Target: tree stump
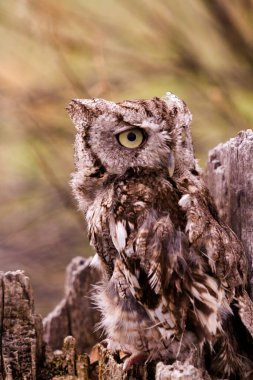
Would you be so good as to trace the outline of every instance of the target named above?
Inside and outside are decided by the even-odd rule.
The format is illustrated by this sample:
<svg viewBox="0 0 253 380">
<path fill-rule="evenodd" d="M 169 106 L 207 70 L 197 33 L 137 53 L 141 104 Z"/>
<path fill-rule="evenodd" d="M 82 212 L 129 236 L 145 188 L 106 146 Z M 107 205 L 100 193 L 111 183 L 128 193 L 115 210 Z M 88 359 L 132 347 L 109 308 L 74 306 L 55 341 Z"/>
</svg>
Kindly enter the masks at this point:
<svg viewBox="0 0 253 380">
<path fill-rule="evenodd" d="M 220 216 L 233 230 L 242 242 L 249 259 L 250 265 L 250 282 L 251 298 L 253 295 L 253 270 L 252 266 L 253 256 L 253 130 L 247 130 L 241 132 L 234 138 L 223 144 L 219 144 L 217 147 L 210 151 L 206 171 L 206 183 L 214 200 Z"/>
<path fill-rule="evenodd" d="M 37 379 L 38 369 L 41 363 L 42 357 L 42 318 L 38 315 L 34 313 L 34 305 L 31 287 L 29 278 L 21 271 L 2 273 L 4 272 L 0 272 L 0 379 L 12 380 L 17 379 L 22 380 L 33 380 Z"/>
<path fill-rule="evenodd" d="M 80 352 L 89 352 L 92 347 L 103 338 L 100 332 L 96 331 L 95 326 L 99 322 L 100 314 L 92 305 L 91 295 L 93 286 L 99 281 L 100 275 L 97 269 L 90 266 L 91 258 L 75 257 L 68 266 L 66 272 L 65 294 L 64 298 L 48 316 L 43 320 L 44 330 L 44 341 L 54 350 L 62 348 L 64 338 L 69 335 L 73 335 L 76 340 L 77 350 Z"/>
<path fill-rule="evenodd" d="M 94 332 L 95 326 L 99 319 L 99 314 L 92 306 L 90 295 L 93 285 L 99 281 L 99 274 L 96 269 L 90 267 L 91 258 L 75 257 L 67 268 L 67 278 L 65 288 L 65 297 L 55 309 L 44 320 L 44 339 L 43 341 L 42 319 L 35 313 L 32 292 L 29 279 L 22 271 L 0 273 L 0 380 L 97 380 L 146 379 L 167 380 L 186 379 L 205 380 L 212 380 L 203 368 L 194 368 L 191 364 L 176 362 L 168 366 L 162 363 L 152 364 L 135 367 L 127 374 L 123 372 L 122 358 L 118 355 L 112 355 L 103 345 L 97 344 L 101 339 L 99 333 Z M 205 176 L 208 187 L 214 199 L 220 215 L 231 227 L 242 241 L 249 258 L 251 268 L 249 282 L 252 298 L 253 292 L 252 260 L 253 253 L 253 130 L 248 130 L 240 133 L 234 138 L 224 144 L 220 144 L 210 152 Z"/>
</svg>

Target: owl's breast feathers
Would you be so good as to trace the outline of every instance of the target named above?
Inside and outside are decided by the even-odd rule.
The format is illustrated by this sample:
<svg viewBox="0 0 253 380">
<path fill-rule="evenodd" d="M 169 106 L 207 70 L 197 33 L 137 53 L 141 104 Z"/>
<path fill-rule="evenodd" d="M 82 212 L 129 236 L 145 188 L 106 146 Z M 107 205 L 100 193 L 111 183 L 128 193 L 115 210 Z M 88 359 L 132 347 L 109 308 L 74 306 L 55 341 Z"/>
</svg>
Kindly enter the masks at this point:
<svg viewBox="0 0 253 380">
<path fill-rule="evenodd" d="M 187 233 L 188 224 L 187 212 L 178 205 L 182 195 L 177 189 L 174 183 L 161 173 L 138 168 L 138 171 L 131 169 L 123 176 L 117 179 L 112 185 L 112 189 L 109 193 L 110 201 L 107 194 L 107 208 L 103 205 L 96 220 L 90 221 L 91 229 L 97 228 L 92 234 L 92 240 L 99 255 L 110 267 L 109 271 L 114 278 L 121 279 L 125 286 L 121 286 L 119 281 L 119 292 L 122 298 L 126 297 L 126 291 L 130 290 L 131 294 L 143 307 L 160 332 L 162 337 L 167 340 L 174 336 L 180 339 L 185 330 L 193 332 L 199 341 L 210 340 L 221 330 L 221 317 L 231 313 L 224 286 L 216 274 L 216 269 L 220 264 L 211 265 L 207 253 L 207 248 L 201 239 L 197 242 L 190 242 Z M 108 249 L 113 254 L 108 255 Z"/>
</svg>

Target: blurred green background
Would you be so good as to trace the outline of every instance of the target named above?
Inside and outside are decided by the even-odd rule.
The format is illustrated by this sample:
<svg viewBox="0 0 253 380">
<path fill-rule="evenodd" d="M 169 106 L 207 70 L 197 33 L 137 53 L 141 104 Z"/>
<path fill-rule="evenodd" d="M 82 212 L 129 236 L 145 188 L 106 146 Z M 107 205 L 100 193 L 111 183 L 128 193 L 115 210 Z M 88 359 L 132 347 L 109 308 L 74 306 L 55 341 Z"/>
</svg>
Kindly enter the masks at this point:
<svg viewBox="0 0 253 380">
<path fill-rule="evenodd" d="M 9 0 L 0 2 L 0 166 L 1 173 L 0 202 L 0 270 L 24 269 L 31 278 L 34 290 L 37 310 L 44 315 L 62 298 L 65 267 L 73 256 L 91 254 L 86 236 L 84 223 L 74 204 L 68 183 L 73 167 L 72 149 L 75 131 L 64 109 L 71 98 L 101 97 L 116 100 L 161 96 L 167 91 L 172 91 L 185 100 L 193 113 L 193 133 L 196 153 L 203 167 L 209 149 L 235 135 L 237 131 L 252 127 L 253 116 L 253 0 L 247 0 L 117 0 L 69 0 L 53 1 Z"/>
</svg>

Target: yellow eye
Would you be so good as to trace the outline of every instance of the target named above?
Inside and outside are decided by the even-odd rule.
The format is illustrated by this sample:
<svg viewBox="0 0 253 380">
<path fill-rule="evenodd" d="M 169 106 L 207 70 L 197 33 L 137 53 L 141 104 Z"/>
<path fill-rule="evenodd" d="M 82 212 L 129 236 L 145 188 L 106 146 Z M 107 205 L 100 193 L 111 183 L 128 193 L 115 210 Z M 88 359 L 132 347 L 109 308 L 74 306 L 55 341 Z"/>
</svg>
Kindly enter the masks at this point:
<svg viewBox="0 0 253 380">
<path fill-rule="evenodd" d="M 144 139 L 144 135 L 141 129 L 137 128 L 132 128 L 134 129 L 128 130 L 123 132 L 118 135 L 118 139 L 121 145 L 128 148 L 133 149 L 139 147 L 142 143 Z"/>
</svg>

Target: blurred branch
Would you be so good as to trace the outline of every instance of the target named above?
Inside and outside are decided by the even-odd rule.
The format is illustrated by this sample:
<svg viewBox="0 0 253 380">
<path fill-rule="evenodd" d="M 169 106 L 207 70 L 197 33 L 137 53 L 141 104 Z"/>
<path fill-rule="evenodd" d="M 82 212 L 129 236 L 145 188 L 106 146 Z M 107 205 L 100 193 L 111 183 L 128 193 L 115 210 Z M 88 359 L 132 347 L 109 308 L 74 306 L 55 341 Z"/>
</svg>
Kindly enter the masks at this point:
<svg viewBox="0 0 253 380">
<path fill-rule="evenodd" d="M 52 47 L 53 45 L 54 51 L 57 55 L 57 61 L 62 73 L 68 81 L 74 90 L 75 92 L 79 92 L 83 98 L 84 97 L 90 98 L 91 96 L 90 91 L 89 91 L 87 86 L 84 84 L 84 80 L 80 80 L 74 73 L 67 61 L 63 52 L 63 48 L 61 42 L 57 37 L 56 33 L 54 33 L 54 37 L 52 34 L 51 36 L 50 43 Z"/>
<path fill-rule="evenodd" d="M 217 23 L 218 23 L 219 29 L 223 35 L 226 41 L 237 56 L 243 59 L 248 62 L 251 68 L 251 71 L 253 71 L 253 45 L 245 36 L 241 31 L 233 16 L 233 12 L 237 12 L 240 17 L 243 17 L 243 13 L 248 13 L 249 18 L 251 14 L 251 36 L 253 31 L 253 23 L 252 0 L 245 0 L 238 2 L 232 1 L 208 0 L 204 0 L 204 2 L 213 15 Z"/>
</svg>

